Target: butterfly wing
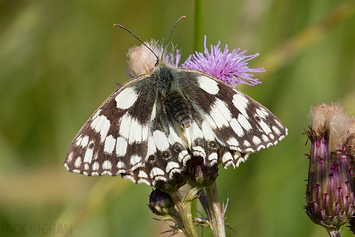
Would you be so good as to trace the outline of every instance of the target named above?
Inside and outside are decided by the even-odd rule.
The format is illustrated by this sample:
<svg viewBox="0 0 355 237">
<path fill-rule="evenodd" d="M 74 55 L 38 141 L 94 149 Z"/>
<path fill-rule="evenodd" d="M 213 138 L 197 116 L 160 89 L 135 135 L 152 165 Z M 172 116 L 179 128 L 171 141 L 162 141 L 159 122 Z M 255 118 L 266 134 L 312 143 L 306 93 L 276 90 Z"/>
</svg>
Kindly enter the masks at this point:
<svg viewBox="0 0 355 237">
<path fill-rule="evenodd" d="M 216 156 L 214 140 L 218 143 L 220 160 L 225 169 L 229 165 L 238 166 L 240 162 L 245 161 L 249 154 L 276 144 L 284 138 L 287 134 L 287 130 L 276 116 L 271 113 L 268 109 L 256 101 L 235 88 L 208 74 L 196 70 L 188 69 L 180 69 L 179 83 L 182 93 L 184 93 L 191 103 L 195 111 L 200 114 L 201 121 L 190 129 L 200 130 L 199 134 L 191 136 L 193 147 L 196 141 L 201 144 L 205 144 L 201 150 L 205 150 L 206 156 L 205 163 L 211 165 L 218 161 Z"/>
<path fill-rule="evenodd" d="M 134 182 L 154 185 L 157 180 L 165 181 L 172 178 L 173 174 L 182 172 L 184 164 L 190 157 L 182 139 L 167 117 L 163 107 L 163 100 L 149 79 L 150 75 L 144 75 L 133 79 L 111 94 L 106 100 L 94 113 L 84 125 L 73 140 L 67 154 L 64 166 L 71 172 L 80 173 L 88 176 L 105 174 L 122 176 L 130 179 Z"/>
<path fill-rule="evenodd" d="M 73 140 L 69 149 L 67 155 L 64 165 L 69 171 L 79 173 L 86 175 L 101 175 L 106 173 L 111 175 L 124 174 L 128 171 L 140 166 L 141 154 L 146 153 L 147 147 L 148 127 L 144 122 L 152 111 L 153 101 L 143 98 L 148 96 L 142 91 L 140 92 L 134 89 L 140 83 L 144 82 L 148 76 L 144 75 L 130 81 L 111 94 L 93 114 L 84 125 Z M 147 109 L 141 111 L 136 111 L 140 105 Z"/>
</svg>

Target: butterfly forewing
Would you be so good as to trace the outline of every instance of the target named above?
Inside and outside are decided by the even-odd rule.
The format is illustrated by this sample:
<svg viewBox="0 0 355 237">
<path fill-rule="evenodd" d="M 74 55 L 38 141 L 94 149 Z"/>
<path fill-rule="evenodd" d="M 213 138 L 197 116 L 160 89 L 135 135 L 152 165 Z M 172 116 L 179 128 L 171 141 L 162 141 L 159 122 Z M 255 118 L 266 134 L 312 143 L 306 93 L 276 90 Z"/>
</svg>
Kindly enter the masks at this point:
<svg viewBox="0 0 355 237">
<path fill-rule="evenodd" d="M 181 172 L 185 169 L 184 165 L 191 157 L 186 147 L 186 143 L 180 135 L 181 131 L 177 130 L 170 119 L 166 115 L 164 108 L 164 99 L 154 85 L 154 80 L 145 75 L 131 81 L 113 93 L 96 111 L 85 124 L 74 139 L 67 154 L 65 165 L 69 171 L 90 176 L 106 174 L 113 175 L 121 175 L 135 182 L 152 185 L 158 180 L 166 181 L 172 178 L 173 174 Z"/>
<path fill-rule="evenodd" d="M 163 64 L 155 69 L 152 73 L 134 78 L 111 95 L 88 120 L 74 139 L 67 154 L 65 165 L 69 171 L 90 175 L 101 175 L 106 173 L 112 175 L 121 175 L 135 182 L 154 185 L 157 180 L 167 181 L 172 178 L 174 173 L 179 173 L 187 169 L 186 165 L 188 160 L 195 156 L 201 156 L 208 166 L 221 162 L 225 168 L 229 165 L 236 167 L 241 162 L 246 160 L 248 154 L 275 144 L 287 135 L 287 130 L 277 118 L 266 108 L 245 94 L 208 74 L 190 69 L 175 69 Z"/>
</svg>

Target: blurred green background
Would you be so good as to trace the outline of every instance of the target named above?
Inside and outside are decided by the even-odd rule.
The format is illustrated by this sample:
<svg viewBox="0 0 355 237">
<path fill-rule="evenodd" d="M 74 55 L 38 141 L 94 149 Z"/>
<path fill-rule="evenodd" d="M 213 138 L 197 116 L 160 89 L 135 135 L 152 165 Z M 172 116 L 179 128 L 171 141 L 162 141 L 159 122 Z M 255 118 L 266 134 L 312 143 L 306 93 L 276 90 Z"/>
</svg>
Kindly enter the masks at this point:
<svg viewBox="0 0 355 237">
<path fill-rule="evenodd" d="M 116 22 L 127 27 L 143 40 L 158 39 L 167 39 L 174 23 L 182 14 L 187 17 L 178 24 L 171 41 L 182 51 L 182 63 L 194 50 L 194 24 L 195 4 L 192 0 L 169 1 L 104 0 L 48 1 L 42 0 L 0 1 L 0 232 L 0 236 L 62 236 L 60 229 L 70 228 L 74 231 L 68 236 L 169 236 L 160 232 L 167 230 L 167 225 L 154 220 L 147 206 L 148 198 L 151 188 L 144 184 L 136 185 L 119 177 L 88 177 L 67 172 L 63 165 L 66 153 L 72 139 L 92 113 L 117 87 L 116 83 L 123 83 L 128 80 L 125 53 L 138 42 L 125 31 L 112 25 Z M 227 43 L 230 49 L 236 48 L 247 49 L 247 54 L 261 53 L 258 58 L 250 62 L 250 67 L 264 67 L 268 72 L 254 75 L 264 83 L 255 87 L 239 86 L 240 89 L 269 108 L 289 128 L 289 136 L 276 146 L 252 155 L 247 162 L 236 169 L 220 170 L 218 184 L 220 199 L 225 202 L 229 196 L 226 224 L 236 231 L 227 230 L 227 236 L 261 236 L 265 237 L 286 236 L 293 237 L 326 236 L 326 231 L 322 227 L 314 225 L 303 211 L 308 165 L 308 160 L 303 154 L 310 151 L 303 133 L 309 122 L 308 115 L 311 104 L 335 101 L 341 102 L 345 109 L 355 115 L 355 1 L 279 0 L 272 1 L 258 0 L 245 0 L 213 1 L 203 1 L 202 14 L 202 33 L 207 35 L 208 44 L 215 44 L 220 40 L 223 47 Z M 347 228 L 343 228 L 341 236 L 352 236 Z M 212 236 L 207 228 L 203 228 L 203 236 Z M 37 233 L 35 228 L 42 228 Z"/>
</svg>

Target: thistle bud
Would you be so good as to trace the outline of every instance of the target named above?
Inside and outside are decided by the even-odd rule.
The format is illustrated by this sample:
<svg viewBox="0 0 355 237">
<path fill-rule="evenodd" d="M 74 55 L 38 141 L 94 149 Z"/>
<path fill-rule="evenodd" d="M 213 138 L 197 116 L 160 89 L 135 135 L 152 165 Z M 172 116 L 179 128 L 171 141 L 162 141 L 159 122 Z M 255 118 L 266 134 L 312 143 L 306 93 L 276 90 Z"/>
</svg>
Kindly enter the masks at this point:
<svg viewBox="0 0 355 237">
<path fill-rule="evenodd" d="M 154 214 L 163 216 L 167 215 L 171 212 L 175 205 L 172 199 L 169 194 L 165 193 L 158 189 L 156 189 L 151 192 L 149 200 L 149 205 L 148 205 L 150 209 Z"/>
<path fill-rule="evenodd" d="M 352 176 L 351 160 L 353 159 L 353 147 L 351 143 L 353 139 L 355 120 L 347 116 L 339 105 L 335 104 L 329 105 L 324 104 L 315 106 L 311 111 L 310 116 L 311 122 L 308 130 L 306 133 L 311 143 L 311 151 L 309 157 L 309 168 L 307 189 L 306 193 L 307 203 L 305 210 L 307 214 L 313 222 L 326 228 L 330 236 L 337 236 L 340 227 L 350 219 L 354 212 L 354 194 L 355 188 Z"/>
</svg>

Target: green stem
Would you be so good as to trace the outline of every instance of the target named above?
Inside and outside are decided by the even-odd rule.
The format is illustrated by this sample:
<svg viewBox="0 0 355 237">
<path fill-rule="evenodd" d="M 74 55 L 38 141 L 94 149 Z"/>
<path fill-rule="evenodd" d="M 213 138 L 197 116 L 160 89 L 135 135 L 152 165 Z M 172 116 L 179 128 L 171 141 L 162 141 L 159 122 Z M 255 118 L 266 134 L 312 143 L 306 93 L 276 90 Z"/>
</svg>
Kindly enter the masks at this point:
<svg viewBox="0 0 355 237">
<path fill-rule="evenodd" d="M 183 231 L 187 237 L 198 237 L 196 229 L 193 221 L 193 217 L 191 213 L 191 200 L 188 200 L 184 202 L 182 201 L 180 196 L 179 196 L 178 192 L 175 192 L 170 194 L 170 195 L 174 202 L 179 213 L 184 226 L 182 227 L 184 227 Z"/>
<path fill-rule="evenodd" d="M 224 214 L 221 208 L 220 202 L 219 201 L 217 187 L 215 182 L 214 184 L 209 186 L 205 187 L 207 196 L 209 202 L 211 214 L 212 229 L 215 237 L 224 237 L 226 236 L 225 231 Z"/>
<path fill-rule="evenodd" d="M 203 21 L 202 14 L 202 5 L 203 0 L 195 0 L 195 14 L 194 19 L 195 17 L 194 36 L 194 50 L 198 52 L 203 52 L 203 43 L 202 25 Z"/>
<path fill-rule="evenodd" d="M 170 216 L 169 217 L 165 219 L 163 219 L 163 221 L 168 220 L 169 220 L 169 218 L 172 218 L 172 221 L 176 223 L 178 227 L 183 226 L 184 226 L 183 222 L 181 218 L 180 214 L 176 209 L 175 207 L 170 214 Z M 185 231 L 186 230 L 183 230 L 185 235 L 187 235 Z"/>
</svg>

